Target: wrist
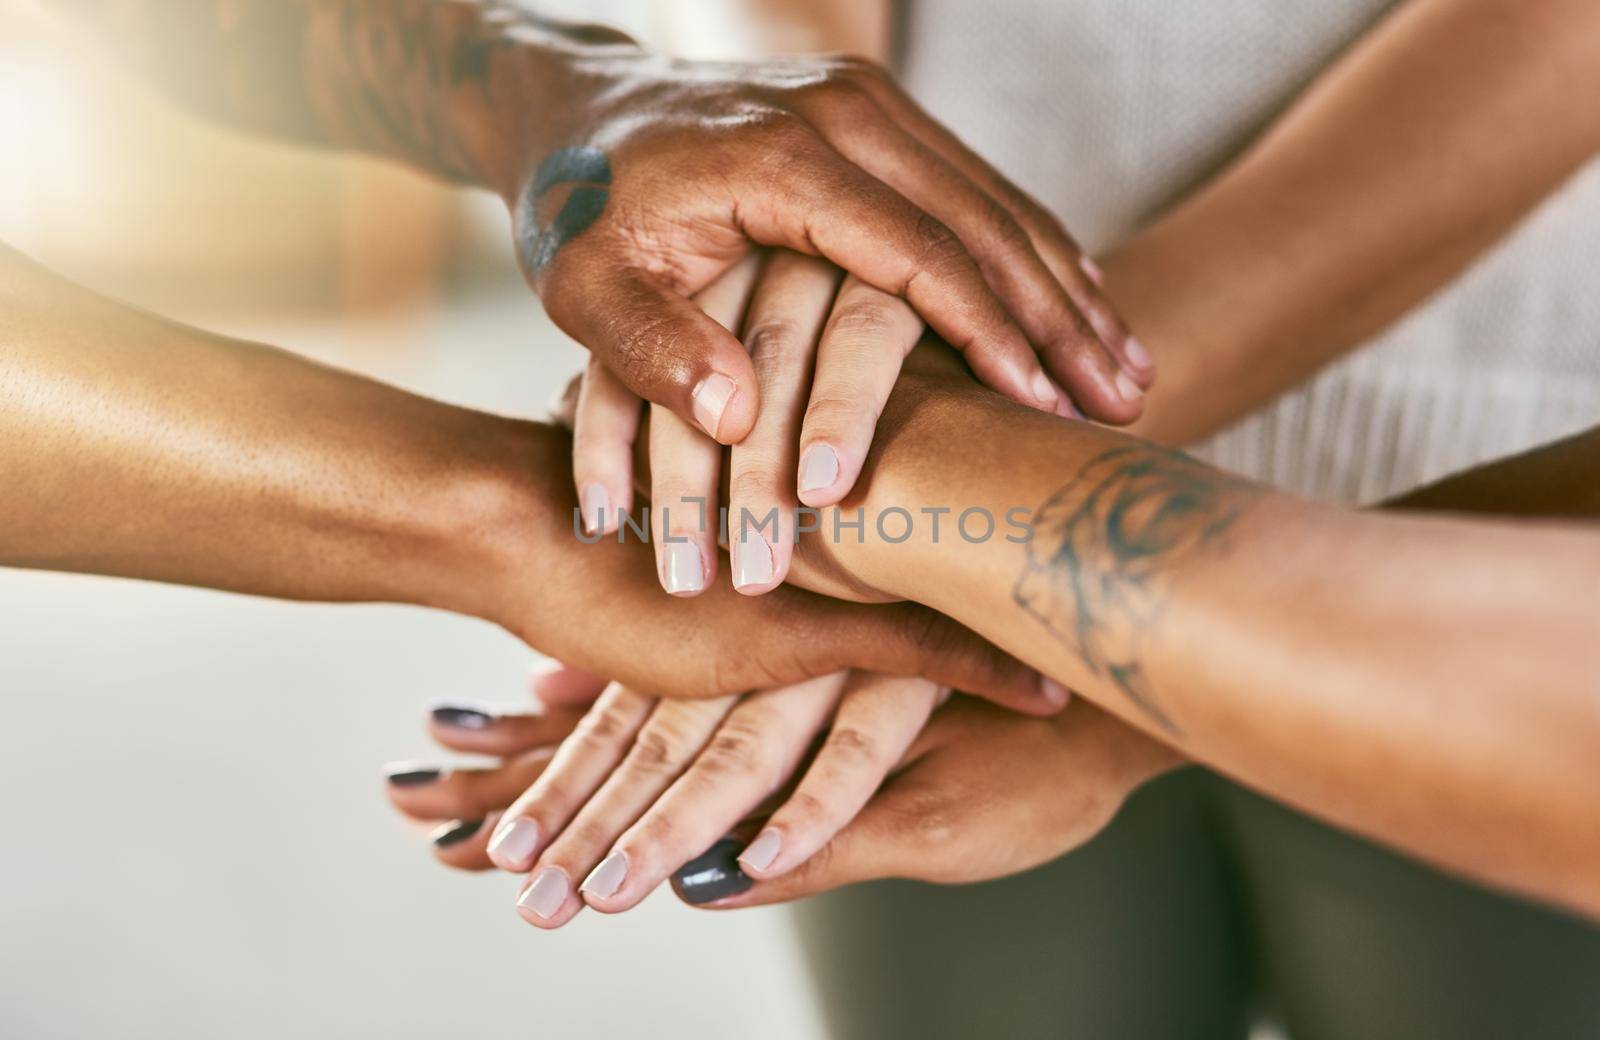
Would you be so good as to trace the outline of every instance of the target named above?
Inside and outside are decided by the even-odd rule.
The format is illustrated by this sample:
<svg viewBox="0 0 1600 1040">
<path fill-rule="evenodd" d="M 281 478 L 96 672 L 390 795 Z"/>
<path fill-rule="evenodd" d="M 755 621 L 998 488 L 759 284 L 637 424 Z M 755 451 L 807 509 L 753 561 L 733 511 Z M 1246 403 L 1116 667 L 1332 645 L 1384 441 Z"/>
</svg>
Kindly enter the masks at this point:
<svg viewBox="0 0 1600 1040">
<path fill-rule="evenodd" d="M 517 615 L 513 578 L 534 572 L 546 562 L 547 543 L 539 535 L 569 521 L 570 508 L 553 485 L 571 448 L 564 434 L 544 425 L 468 413 L 467 429 L 463 429 L 413 495 L 398 496 L 396 525 L 406 533 L 400 544 L 419 547 L 401 601 L 484 619 L 509 628 Z"/>
</svg>

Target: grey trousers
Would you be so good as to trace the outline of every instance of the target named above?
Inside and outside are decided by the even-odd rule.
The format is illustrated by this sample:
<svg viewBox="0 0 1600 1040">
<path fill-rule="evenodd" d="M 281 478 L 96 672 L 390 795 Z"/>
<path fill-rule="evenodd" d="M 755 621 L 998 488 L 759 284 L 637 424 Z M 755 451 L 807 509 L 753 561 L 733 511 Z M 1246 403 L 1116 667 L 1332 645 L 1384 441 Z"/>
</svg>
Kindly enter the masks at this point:
<svg viewBox="0 0 1600 1040">
<path fill-rule="evenodd" d="M 1303 817 L 1198 768 L 1164 777 L 1136 794 L 1109 828 L 1088 846 L 1030 873 L 988 884 L 948 888 L 899 881 L 858 886 L 809 901 L 797 910 L 801 934 L 835 1038 L 1062 1037 L 1115 1040 L 1244 1040 L 1254 1022 L 1275 1021 L 1295 1040 L 1451 1040 L 1455 1038 L 1600 1038 L 1600 927 L 1490 892 Z"/>
</svg>

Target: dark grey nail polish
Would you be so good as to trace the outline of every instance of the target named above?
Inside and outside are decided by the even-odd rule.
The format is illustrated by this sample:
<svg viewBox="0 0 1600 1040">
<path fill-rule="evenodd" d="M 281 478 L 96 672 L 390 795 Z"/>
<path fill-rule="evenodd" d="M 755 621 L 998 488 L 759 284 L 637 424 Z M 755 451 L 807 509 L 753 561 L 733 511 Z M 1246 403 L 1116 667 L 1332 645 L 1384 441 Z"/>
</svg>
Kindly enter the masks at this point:
<svg viewBox="0 0 1600 1040">
<path fill-rule="evenodd" d="M 389 783 L 394 786 L 407 788 L 423 786 L 437 782 L 443 775 L 443 770 L 436 768 L 402 768 L 397 770 L 389 772 L 387 778 Z"/>
<path fill-rule="evenodd" d="M 469 730 L 483 730 L 492 725 L 495 720 L 491 713 L 481 709 L 462 705 L 442 704 L 432 708 L 430 714 L 434 721 L 445 726 Z"/>
<path fill-rule="evenodd" d="M 723 838 L 704 853 L 689 862 L 677 871 L 674 877 L 679 893 L 685 901 L 695 905 L 704 904 L 745 892 L 754 884 L 753 880 L 743 873 L 736 860 L 744 844 L 732 838 Z"/>
<path fill-rule="evenodd" d="M 459 844 L 469 839 L 482 828 L 484 821 L 482 818 L 473 820 L 460 820 L 445 824 L 434 831 L 430 837 L 433 845 L 437 848 L 443 849 Z"/>
</svg>

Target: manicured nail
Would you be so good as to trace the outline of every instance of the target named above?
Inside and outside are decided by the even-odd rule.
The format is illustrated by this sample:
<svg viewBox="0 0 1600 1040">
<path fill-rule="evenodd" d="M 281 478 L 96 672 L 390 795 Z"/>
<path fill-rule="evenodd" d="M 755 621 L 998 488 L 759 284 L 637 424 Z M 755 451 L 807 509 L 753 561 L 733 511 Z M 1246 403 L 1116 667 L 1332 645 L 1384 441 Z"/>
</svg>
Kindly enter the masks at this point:
<svg viewBox="0 0 1600 1040">
<path fill-rule="evenodd" d="M 410 788 L 424 786 L 438 782 L 444 775 L 444 769 L 429 767 L 419 767 L 409 764 L 387 767 L 387 780 L 390 785 L 403 788 Z"/>
<path fill-rule="evenodd" d="M 1048 676 L 1040 675 L 1040 685 L 1042 694 L 1048 703 L 1058 708 L 1064 707 L 1070 701 L 1071 693 L 1065 686 Z"/>
<path fill-rule="evenodd" d="M 1031 388 L 1037 400 L 1048 410 L 1054 411 L 1059 400 L 1059 396 L 1055 390 L 1048 376 L 1041 370 L 1035 374 L 1031 382 Z"/>
<path fill-rule="evenodd" d="M 680 894 L 685 901 L 693 905 L 699 905 L 736 895 L 748 890 L 755 882 L 740 870 L 737 860 L 740 843 L 732 838 L 723 838 L 702 854 L 681 867 L 674 875 Z"/>
<path fill-rule="evenodd" d="M 823 489 L 830 486 L 838 479 L 840 468 L 838 456 L 831 446 L 824 444 L 814 444 L 806 450 L 800 462 L 799 479 L 799 491 L 803 493 Z"/>
<path fill-rule="evenodd" d="M 605 530 L 607 517 L 610 513 L 610 497 L 604 486 L 592 482 L 584 487 L 580 496 L 581 514 L 586 534 L 593 535 L 601 533 Z"/>
<path fill-rule="evenodd" d="M 1095 261 L 1087 256 L 1083 256 L 1081 260 L 1081 268 L 1089 279 L 1098 287 L 1103 289 L 1105 283 L 1104 272 Z"/>
<path fill-rule="evenodd" d="M 434 722 L 447 727 L 475 731 L 479 731 L 489 728 L 495 721 L 494 714 L 486 710 L 459 704 L 442 703 L 430 708 L 430 715 Z"/>
<path fill-rule="evenodd" d="M 580 892 L 602 898 L 610 897 L 619 889 L 626 878 L 628 866 L 626 855 L 620 849 L 612 852 L 589 874 L 580 887 Z"/>
<path fill-rule="evenodd" d="M 1115 387 L 1124 400 L 1129 403 L 1139 402 L 1143 397 L 1143 392 L 1130 376 L 1125 372 L 1119 370 L 1115 377 Z"/>
<path fill-rule="evenodd" d="M 757 871 L 765 871 L 775 860 L 781 849 L 782 838 L 779 832 L 769 828 L 761 832 L 757 837 L 738 857 L 738 862 L 747 868 Z"/>
<path fill-rule="evenodd" d="M 462 843 L 473 837 L 483 827 L 484 819 L 460 820 L 444 824 L 431 833 L 430 839 L 435 848 L 442 849 Z"/>
<path fill-rule="evenodd" d="M 547 867 L 539 872 L 531 884 L 516 901 L 518 906 L 531 912 L 542 919 L 549 919 L 558 911 L 569 895 L 570 883 L 565 873 L 557 867 Z"/>
<path fill-rule="evenodd" d="M 1124 344 L 1124 351 L 1130 363 L 1142 370 L 1148 371 L 1154 369 L 1154 360 L 1147 350 L 1137 338 L 1129 337 Z"/>
<path fill-rule="evenodd" d="M 692 392 L 693 410 L 696 419 L 707 433 L 715 438 L 727 407 L 737 389 L 736 384 L 728 377 L 719 373 L 713 373 L 700 381 Z"/>
<path fill-rule="evenodd" d="M 531 865 L 539 845 L 540 835 L 538 823 L 523 816 L 503 822 L 497 829 L 487 848 L 488 857 L 501 869 L 516 872 L 528 869 Z"/>
<path fill-rule="evenodd" d="M 706 586 L 706 577 L 700 551 L 694 543 L 685 541 L 669 541 L 664 544 L 664 564 L 663 585 L 666 591 L 674 595 L 701 592 Z"/>
<path fill-rule="evenodd" d="M 745 524 L 734 553 L 734 584 L 736 588 L 758 587 L 767 585 L 773 581 L 775 567 L 772 549 L 761 532 L 752 525 Z"/>
</svg>

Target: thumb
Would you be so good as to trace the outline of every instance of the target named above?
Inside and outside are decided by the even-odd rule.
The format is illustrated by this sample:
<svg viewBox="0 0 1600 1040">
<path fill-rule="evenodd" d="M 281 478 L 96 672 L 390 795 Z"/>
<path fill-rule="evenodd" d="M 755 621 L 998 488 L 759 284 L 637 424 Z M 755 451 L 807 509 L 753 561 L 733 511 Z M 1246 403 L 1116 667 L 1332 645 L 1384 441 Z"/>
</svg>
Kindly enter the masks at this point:
<svg viewBox="0 0 1600 1040">
<path fill-rule="evenodd" d="M 754 423 L 759 404 L 757 383 L 750 357 L 738 338 L 694 301 L 659 285 L 644 273 L 621 273 L 613 269 L 586 274 L 576 271 L 545 290 L 546 308 L 555 323 L 585 346 L 636 395 L 668 408 L 721 443 L 730 444 L 743 440 Z M 740 314 L 735 312 L 728 323 L 737 327 Z"/>
</svg>

